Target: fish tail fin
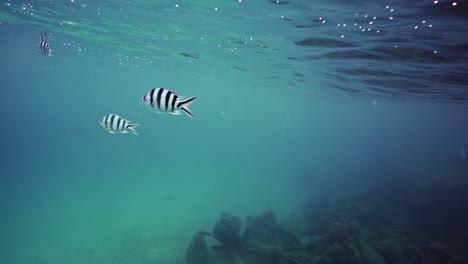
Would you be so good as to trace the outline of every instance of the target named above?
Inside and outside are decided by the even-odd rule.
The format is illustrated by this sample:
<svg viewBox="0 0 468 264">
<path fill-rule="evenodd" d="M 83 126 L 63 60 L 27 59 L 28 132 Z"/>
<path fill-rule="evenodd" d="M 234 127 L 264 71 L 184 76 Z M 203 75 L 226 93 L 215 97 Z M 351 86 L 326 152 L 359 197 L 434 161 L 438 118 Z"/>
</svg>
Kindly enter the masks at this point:
<svg viewBox="0 0 468 264">
<path fill-rule="evenodd" d="M 134 129 L 139 126 L 141 125 L 139 124 L 128 124 L 127 126 L 127 130 L 132 133 L 136 135 L 138 135 L 138 132 Z"/>
<path fill-rule="evenodd" d="M 179 102 L 177 106 L 177 108 L 178 108 L 182 109 L 185 113 L 191 117 L 193 117 L 193 115 L 189 109 L 188 107 L 191 102 L 197 98 L 194 96 Z"/>
</svg>

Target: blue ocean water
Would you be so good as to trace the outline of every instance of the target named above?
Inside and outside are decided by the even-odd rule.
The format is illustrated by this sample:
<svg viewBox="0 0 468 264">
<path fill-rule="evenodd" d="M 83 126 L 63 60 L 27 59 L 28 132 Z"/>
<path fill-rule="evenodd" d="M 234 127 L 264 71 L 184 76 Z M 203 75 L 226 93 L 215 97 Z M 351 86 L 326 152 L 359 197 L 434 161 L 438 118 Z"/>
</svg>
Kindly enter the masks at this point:
<svg viewBox="0 0 468 264">
<path fill-rule="evenodd" d="M 467 1 L 392 1 L 297 0 L 111 1 L 15 1 L 0 2 L 1 110 L 4 118 L 1 131 L 0 210 L 0 263 L 185 263 L 185 254 L 194 233 L 201 229 L 211 232 L 223 212 L 239 217 L 246 229 L 246 218 L 271 210 L 283 225 L 296 230 L 309 246 L 315 241 L 305 235 L 304 227 L 336 211 L 350 217 L 367 252 L 366 261 L 350 262 L 343 258 L 323 258 L 310 246 L 308 263 L 466 263 L 468 230 L 468 159 L 465 153 L 468 147 L 468 38 L 466 33 L 468 12 Z M 195 117 L 158 114 L 141 104 L 141 97 L 154 87 L 165 87 L 185 97 L 198 96 L 190 107 Z M 105 114 L 117 114 L 138 124 L 139 135 L 107 133 L 98 123 Z M 51 56 L 41 54 L 37 48 L 41 32 L 50 32 Z M 390 242 L 397 248 L 412 248 L 411 254 L 381 249 Z M 327 232 L 327 228 L 320 224 L 314 232 Z M 236 263 L 266 263 L 241 260 Z M 312 209 L 313 221 L 307 214 Z"/>
</svg>

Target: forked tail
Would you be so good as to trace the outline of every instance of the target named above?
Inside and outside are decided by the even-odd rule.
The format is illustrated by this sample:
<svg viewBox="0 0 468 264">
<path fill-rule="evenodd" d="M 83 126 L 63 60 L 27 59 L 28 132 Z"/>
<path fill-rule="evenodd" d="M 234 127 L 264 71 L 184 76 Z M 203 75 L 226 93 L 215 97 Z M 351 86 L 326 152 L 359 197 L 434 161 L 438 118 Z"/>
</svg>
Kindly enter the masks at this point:
<svg viewBox="0 0 468 264">
<path fill-rule="evenodd" d="M 127 130 L 132 133 L 136 135 L 138 135 L 137 130 L 136 132 L 135 128 L 141 125 L 139 124 L 128 124 L 127 126 Z"/>
<path fill-rule="evenodd" d="M 191 102 L 197 98 L 195 96 L 179 102 L 177 106 L 177 108 L 178 108 L 182 109 L 185 113 L 191 117 L 193 117 L 193 115 L 189 109 L 188 107 Z"/>
</svg>

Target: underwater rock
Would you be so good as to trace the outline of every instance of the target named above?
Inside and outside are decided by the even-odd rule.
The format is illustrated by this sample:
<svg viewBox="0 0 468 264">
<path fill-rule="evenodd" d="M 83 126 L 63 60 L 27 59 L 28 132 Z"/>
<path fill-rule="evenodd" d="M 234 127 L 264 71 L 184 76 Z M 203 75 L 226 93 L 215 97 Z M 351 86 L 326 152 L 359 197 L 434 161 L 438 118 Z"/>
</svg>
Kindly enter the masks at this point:
<svg viewBox="0 0 468 264">
<path fill-rule="evenodd" d="M 275 233 L 276 232 L 272 230 L 274 225 L 269 224 L 258 219 L 254 217 L 248 217 L 246 221 L 246 226 L 243 235 L 242 240 L 246 243 L 259 246 L 260 245 L 268 246 L 272 247 L 281 246 L 280 242 Z"/>
<path fill-rule="evenodd" d="M 304 230 L 303 230 L 305 234 L 313 234 L 319 232 L 319 230 L 324 230 L 320 226 L 323 222 L 323 214 L 328 211 L 330 207 L 330 203 L 328 199 L 317 199 L 315 200 L 310 200 L 306 202 L 303 208 L 303 220 Z"/>
<path fill-rule="evenodd" d="M 320 233 L 317 232 L 314 234 L 318 234 L 322 235 L 321 238 L 310 244 L 309 248 L 317 247 L 322 248 L 327 248 L 336 243 L 340 243 L 353 240 L 357 237 L 357 227 L 352 223 L 352 219 L 347 215 L 343 213 L 338 213 L 322 216 L 321 222 L 318 225 L 321 229 Z"/>
<path fill-rule="evenodd" d="M 358 237 L 358 231 L 356 226 L 352 223 L 352 219 L 346 214 L 342 213 L 336 213 L 326 216 L 328 225 L 324 225 L 326 231 L 325 234 L 321 235 L 317 238 L 313 239 L 310 243 L 306 245 L 306 251 L 311 255 L 316 256 L 318 263 L 323 264 L 347 263 L 354 264 L 367 264 L 368 262 L 363 244 Z"/>
<path fill-rule="evenodd" d="M 444 264 L 461 264 L 466 263 L 465 259 L 461 257 L 455 255 L 447 249 L 448 248 L 439 242 L 433 242 L 429 244 L 429 249 L 432 254 L 437 261 L 437 263 Z"/>
<path fill-rule="evenodd" d="M 351 240 L 357 232 L 357 228 L 353 225 L 349 223 L 338 222 L 334 222 L 330 225 L 329 229 L 328 234 L 329 239 L 335 242 L 339 243 Z"/>
<path fill-rule="evenodd" d="M 244 259 L 247 264 L 280 264 L 281 262 L 282 251 L 281 247 L 277 246 L 259 245 L 255 245 L 245 244 L 243 249 L 244 251 Z"/>
<path fill-rule="evenodd" d="M 279 225 L 285 229 L 287 231 L 298 236 L 302 234 L 303 232 L 303 225 L 302 218 L 293 214 L 292 214 L 287 217 L 288 218 L 282 219 L 279 223 Z"/>
<path fill-rule="evenodd" d="M 240 243 L 239 236 L 241 224 L 241 220 L 237 217 L 231 215 L 227 213 L 222 213 L 220 220 L 216 224 L 213 231 L 213 235 L 226 249 L 239 247 Z"/>
<path fill-rule="evenodd" d="M 257 219 L 266 223 L 274 225 L 277 225 L 277 221 L 275 216 L 271 210 L 268 210 L 261 214 L 262 215 L 257 216 Z"/>
<path fill-rule="evenodd" d="M 355 264 L 368 263 L 362 260 L 361 254 L 359 250 L 355 247 L 348 243 L 336 243 L 329 247 L 319 260 L 319 264 L 339 264 L 343 263 L 350 264 Z"/>
<path fill-rule="evenodd" d="M 246 243 L 253 245 L 276 246 L 283 248 L 293 248 L 302 247 L 302 243 L 296 235 L 289 232 L 277 225 L 276 218 L 270 210 L 257 217 L 247 217 L 246 225 L 242 239 Z"/>
<path fill-rule="evenodd" d="M 401 234 L 393 233 L 382 241 L 376 246 L 376 252 L 380 254 L 383 257 L 387 264 L 417 264 L 422 263 L 421 250 L 414 246 L 407 237 Z"/>
<path fill-rule="evenodd" d="M 213 236 L 221 243 L 221 247 L 216 247 L 220 252 L 222 256 L 222 262 L 232 264 L 238 262 L 238 257 L 242 255 L 241 252 L 240 229 L 241 225 L 241 220 L 237 217 L 231 215 L 227 213 L 223 213 L 218 221 L 215 225 L 213 232 Z"/>
<path fill-rule="evenodd" d="M 186 253 L 185 260 L 186 263 L 197 264 L 207 264 L 209 261 L 209 250 L 205 240 L 204 237 L 208 233 L 204 232 L 196 232 L 188 248 Z"/>
<path fill-rule="evenodd" d="M 278 225 L 275 216 L 271 210 L 265 212 L 257 217 L 247 217 L 246 226 L 242 238 L 244 257 L 247 264 L 302 264 L 311 263 L 309 257 L 303 254 L 303 245 L 299 238 L 294 234 L 287 231 Z"/>
</svg>

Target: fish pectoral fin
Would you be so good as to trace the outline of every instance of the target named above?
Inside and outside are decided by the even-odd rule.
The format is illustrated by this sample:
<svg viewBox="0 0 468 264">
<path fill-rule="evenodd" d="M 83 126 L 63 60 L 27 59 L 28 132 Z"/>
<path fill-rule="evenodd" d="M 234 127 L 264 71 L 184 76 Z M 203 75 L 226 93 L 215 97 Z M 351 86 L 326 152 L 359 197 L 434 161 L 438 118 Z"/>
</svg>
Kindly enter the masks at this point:
<svg viewBox="0 0 468 264">
<path fill-rule="evenodd" d="M 111 130 L 107 131 L 112 134 L 116 134 L 115 133 L 114 131 L 109 131 Z"/>
</svg>

